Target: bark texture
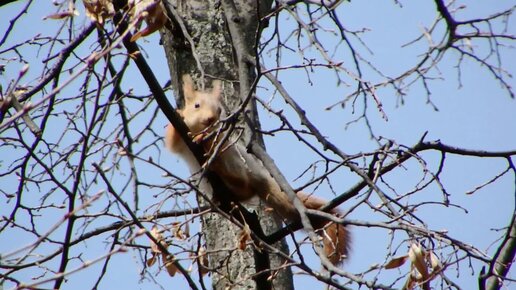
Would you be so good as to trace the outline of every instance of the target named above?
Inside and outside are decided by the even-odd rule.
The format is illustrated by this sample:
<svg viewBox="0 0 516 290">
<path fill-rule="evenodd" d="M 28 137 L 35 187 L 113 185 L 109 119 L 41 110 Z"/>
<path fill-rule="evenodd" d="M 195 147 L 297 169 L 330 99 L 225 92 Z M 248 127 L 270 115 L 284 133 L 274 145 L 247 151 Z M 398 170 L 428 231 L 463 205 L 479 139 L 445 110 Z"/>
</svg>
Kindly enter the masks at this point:
<svg viewBox="0 0 516 290">
<path fill-rule="evenodd" d="M 167 6 L 168 13 L 172 15 L 172 25 L 162 31 L 162 41 L 169 65 L 172 83 L 176 92 L 176 98 L 182 95 L 178 93 L 181 89 L 179 85 L 181 76 L 187 73 L 193 76 L 194 80 L 206 80 L 197 82 L 199 86 L 211 86 L 210 79 L 223 79 L 223 100 L 230 112 L 240 105 L 243 97 L 240 88 L 239 70 L 246 69 L 247 84 L 255 80 L 254 70 L 240 67 L 236 57 L 234 41 L 228 28 L 224 5 L 219 1 L 189 1 L 168 1 Z M 253 279 L 255 263 L 251 246 L 245 251 L 238 250 L 238 236 L 241 230 L 225 218 L 217 214 L 206 214 L 203 219 L 203 232 L 210 261 L 210 268 L 215 269 L 212 273 L 212 289 L 256 289 L 257 286 Z M 244 36 L 244 43 L 239 44 L 239 53 L 254 56 L 254 47 L 257 42 L 259 23 L 259 12 L 262 16 L 271 6 L 271 1 L 237 0 L 223 3 L 233 5 L 239 11 L 238 22 Z M 293 289 L 291 269 L 283 267 L 284 261 L 278 255 L 269 255 L 273 278 L 273 289 Z M 260 200 L 256 199 L 245 206 L 257 214 L 265 234 L 269 234 L 280 228 L 281 222 L 265 211 L 265 206 Z M 251 120 L 258 124 L 257 113 L 252 101 L 246 111 Z M 252 130 L 246 127 L 244 138 L 247 143 L 251 138 Z M 211 195 L 211 189 L 207 183 L 202 183 L 202 189 Z M 279 247 L 284 252 L 289 253 L 285 241 Z M 178 106 L 182 106 L 182 99 L 177 99 Z M 199 200 L 201 206 L 206 202 Z"/>
</svg>

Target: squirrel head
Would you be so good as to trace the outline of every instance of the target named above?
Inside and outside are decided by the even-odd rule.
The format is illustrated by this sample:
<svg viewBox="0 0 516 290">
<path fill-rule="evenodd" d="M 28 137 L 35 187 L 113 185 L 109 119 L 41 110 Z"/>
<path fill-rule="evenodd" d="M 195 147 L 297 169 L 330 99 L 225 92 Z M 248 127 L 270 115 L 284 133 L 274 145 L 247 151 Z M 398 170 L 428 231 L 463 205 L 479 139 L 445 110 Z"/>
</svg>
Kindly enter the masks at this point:
<svg viewBox="0 0 516 290">
<path fill-rule="evenodd" d="M 197 134 L 213 124 L 220 118 L 221 112 L 221 95 L 222 89 L 220 80 L 214 80 L 212 83 L 212 89 L 201 91 L 195 90 L 192 78 L 187 74 L 182 76 L 183 84 L 183 90 L 185 101 L 183 109 L 179 110 L 180 115 L 182 116 L 185 123 L 193 134 Z"/>
</svg>

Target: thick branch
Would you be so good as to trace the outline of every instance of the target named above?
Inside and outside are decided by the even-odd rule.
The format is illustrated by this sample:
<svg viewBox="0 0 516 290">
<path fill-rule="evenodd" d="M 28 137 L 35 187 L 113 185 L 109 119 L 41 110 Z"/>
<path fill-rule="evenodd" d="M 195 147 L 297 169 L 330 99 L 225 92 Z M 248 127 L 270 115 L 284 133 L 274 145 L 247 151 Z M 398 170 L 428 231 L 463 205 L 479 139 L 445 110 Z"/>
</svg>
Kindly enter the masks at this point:
<svg viewBox="0 0 516 290">
<path fill-rule="evenodd" d="M 443 0 L 435 0 L 435 3 L 437 7 L 439 14 L 443 17 L 447 24 L 448 32 L 448 39 L 447 44 L 448 46 L 452 44 L 455 39 L 456 35 L 457 22 L 455 20 L 451 15 Z"/>
<path fill-rule="evenodd" d="M 487 277 L 487 285 L 485 289 L 490 290 L 495 290 L 500 289 L 503 284 L 502 283 L 508 272 L 514 260 L 516 253 L 516 211 L 515 211 L 512 218 L 506 234 L 492 261 Z"/>
</svg>

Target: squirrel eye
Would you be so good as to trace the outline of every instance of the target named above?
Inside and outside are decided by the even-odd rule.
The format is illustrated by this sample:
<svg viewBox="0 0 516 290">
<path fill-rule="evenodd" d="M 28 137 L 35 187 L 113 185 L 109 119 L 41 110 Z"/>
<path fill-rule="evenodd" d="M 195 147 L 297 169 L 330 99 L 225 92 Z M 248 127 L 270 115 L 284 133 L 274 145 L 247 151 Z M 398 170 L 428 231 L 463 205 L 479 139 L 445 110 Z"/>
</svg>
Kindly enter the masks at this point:
<svg viewBox="0 0 516 290">
<path fill-rule="evenodd" d="M 199 108 L 200 106 L 200 104 L 199 103 L 195 103 L 194 106 L 194 108 Z"/>
</svg>

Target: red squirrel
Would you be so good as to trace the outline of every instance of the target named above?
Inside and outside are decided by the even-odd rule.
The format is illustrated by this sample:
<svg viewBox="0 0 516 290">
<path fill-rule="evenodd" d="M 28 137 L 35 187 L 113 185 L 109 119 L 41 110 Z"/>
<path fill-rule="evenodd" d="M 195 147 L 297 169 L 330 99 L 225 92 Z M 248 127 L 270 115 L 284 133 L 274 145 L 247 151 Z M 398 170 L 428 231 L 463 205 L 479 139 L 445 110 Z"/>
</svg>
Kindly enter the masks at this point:
<svg viewBox="0 0 516 290">
<path fill-rule="evenodd" d="M 300 217 L 298 212 L 286 194 L 280 188 L 277 182 L 273 179 L 260 161 L 246 150 L 245 146 L 237 142 L 229 141 L 217 155 L 208 169 L 216 173 L 236 196 L 234 198 L 240 201 L 245 201 L 257 195 L 263 200 L 282 218 L 291 221 L 298 221 Z M 191 136 L 196 136 L 219 120 L 221 113 L 221 81 L 215 79 L 212 84 L 212 89 L 203 91 L 195 90 L 193 82 L 190 76 L 187 74 L 182 77 L 185 103 L 183 109 L 177 110 L 190 130 Z M 332 223 L 322 218 L 311 218 L 311 222 L 314 228 L 323 239 L 324 251 L 328 258 L 333 264 L 338 265 L 347 257 L 349 248 L 349 231 L 341 224 Z M 181 156 L 187 163 L 192 173 L 198 172 L 201 167 L 178 133 L 170 123 L 166 128 L 165 141 L 166 145 L 169 150 Z M 307 209 L 319 209 L 327 202 L 302 192 L 297 192 L 298 197 Z M 214 137 L 203 142 L 204 149 L 208 152 L 213 148 Z M 330 212 L 337 215 L 338 211 L 334 210 Z"/>
</svg>

